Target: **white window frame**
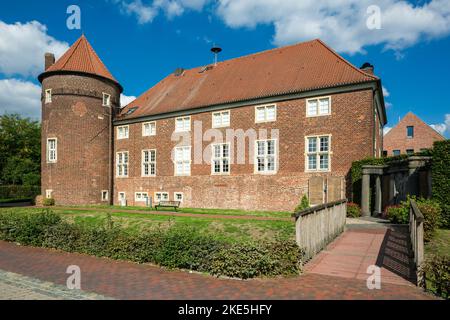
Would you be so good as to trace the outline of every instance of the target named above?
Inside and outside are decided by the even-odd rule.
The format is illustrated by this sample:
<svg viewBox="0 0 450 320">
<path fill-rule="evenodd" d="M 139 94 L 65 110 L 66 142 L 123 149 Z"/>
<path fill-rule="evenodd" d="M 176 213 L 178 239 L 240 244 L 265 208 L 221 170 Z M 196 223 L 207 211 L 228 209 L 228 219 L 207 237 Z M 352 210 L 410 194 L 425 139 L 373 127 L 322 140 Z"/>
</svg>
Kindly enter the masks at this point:
<svg viewBox="0 0 450 320">
<path fill-rule="evenodd" d="M 102 95 L 102 106 L 110 107 L 111 105 L 111 95 L 107 93 L 103 92 Z"/>
<path fill-rule="evenodd" d="M 259 140 L 255 140 L 254 147 L 254 173 L 256 174 L 269 175 L 276 174 L 278 170 L 278 139 L 261 139 Z M 258 168 L 258 142 L 265 142 L 264 166 L 265 169 L 263 171 L 259 171 Z M 268 153 L 267 142 L 270 141 L 274 141 L 274 169 L 272 170 L 267 170 L 268 165 L 267 164 L 267 160 L 270 155 Z"/>
<path fill-rule="evenodd" d="M 319 134 L 317 135 L 311 135 L 305 136 L 305 172 L 331 172 L 331 160 L 333 152 L 332 151 L 332 134 Z M 320 169 L 320 156 L 328 154 L 328 169 Z M 328 151 L 320 151 L 320 138 L 328 137 Z M 313 138 L 317 139 L 316 140 L 316 152 L 309 152 L 309 139 Z M 316 156 L 316 169 L 309 169 L 309 157 L 314 155 Z"/>
<path fill-rule="evenodd" d="M 104 202 L 109 201 L 109 191 L 107 190 L 102 190 L 101 193 L 101 201 Z M 106 194 L 106 197 L 104 197 L 104 194 Z"/>
<path fill-rule="evenodd" d="M 47 189 L 46 192 L 46 199 L 48 199 L 52 198 L 53 190 L 51 189 Z"/>
<path fill-rule="evenodd" d="M 227 142 L 229 143 L 221 143 L 211 144 L 211 174 L 214 175 L 230 175 L 231 171 L 231 143 Z M 215 172 L 215 165 L 214 161 L 219 159 L 220 163 L 220 172 Z M 223 157 L 223 148 L 224 144 L 228 146 L 228 157 Z M 223 169 L 223 160 L 228 160 L 228 172 L 224 172 Z M 220 150 L 221 156 L 216 158 L 215 154 L 215 146 L 220 146 Z"/>
<path fill-rule="evenodd" d="M 190 132 L 191 130 L 191 116 L 182 116 L 184 117 L 179 117 L 175 118 L 175 132 Z M 183 121 L 183 129 L 178 129 L 177 124 L 180 119 Z M 184 121 L 188 121 L 188 128 L 186 128 L 186 125 Z"/>
<path fill-rule="evenodd" d="M 129 174 L 129 152 L 127 151 L 118 151 L 120 152 L 116 152 L 116 177 L 119 178 L 127 178 Z M 119 154 L 122 154 L 122 162 L 119 163 Z M 121 169 L 122 173 L 123 174 L 119 175 L 119 166 L 121 166 L 122 170 Z M 126 154 L 127 156 L 127 162 L 123 161 L 125 159 L 124 155 Z M 127 175 L 124 174 L 126 168 Z"/>
<path fill-rule="evenodd" d="M 212 115 L 212 128 L 220 128 L 229 127 L 231 123 L 231 111 L 229 110 L 224 110 L 222 111 L 213 112 Z M 215 125 L 215 120 L 214 122 L 215 116 L 219 116 L 220 118 L 220 123 L 219 125 Z M 228 114 L 228 122 L 226 123 L 224 123 L 223 117 L 224 119 L 224 114 Z"/>
<path fill-rule="evenodd" d="M 167 200 L 162 200 L 163 201 L 170 201 L 169 193 L 168 192 L 164 192 L 160 191 L 161 192 L 154 192 L 154 201 L 155 203 L 159 203 L 161 200 L 158 200 L 158 194 L 160 194 L 161 195 L 161 199 L 162 199 L 162 195 L 165 195 L 163 194 L 167 195 Z"/>
<path fill-rule="evenodd" d="M 191 174 L 192 154 L 192 150 L 191 146 L 179 146 L 174 148 L 174 175 L 177 176 L 190 176 Z M 183 160 L 178 160 L 177 157 L 177 149 L 186 149 L 187 148 L 188 148 L 190 157 L 189 160 L 181 159 Z M 183 172 L 181 173 L 177 172 L 177 164 L 181 162 L 183 165 Z M 185 173 L 184 170 L 184 165 L 185 163 L 189 163 L 189 173 Z M 183 156 L 184 154 L 184 150 L 183 151 Z"/>
<path fill-rule="evenodd" d="M 184 200 L 184 196 L 183 192 L 174 192 L 174 201 L 180 201 L 182 203 Z M 177 199 L 177 195 L 181 195 L 181 200 L 179 200 Z"/>
<path fill-rule="evenodd" d="M 156 156 L 156 149 L 145 149 L 147 150 L 142 150 L 141 169 L 141 176 L 144 177 L 152 177 L 156 176 L 156 161 L 157 163 Z M 149 153 L 148 157 L 149 161 L 147 162 L 143 161 L 145 160 L 145 153 L 147 152 Z M 145 164 L 148 164 L 148 174 L 145 174 Z M 154 166 L 154 174 L 151 174 L 151 167 L 152 163 Z M 151 153 L 154 152 L 154 161 L 151 161 Z"/>
<path fill-rule="evenodd" d="M 45 91 L 45 95 L 44 100 L 45 98 L 45 104 L 53 103 L 52 102 L 52 89 L 46 89 Z"/>
<path fill-rule="evenodd" d="M 261 105 L 255 106 L 255 123 L 260 123 L 275 122 L 277 119 L 277 104 L 269 104 L 265 105 Z M 274 107 L 274 119 L 268 119 L 267 116 L 267 108 L 269 108 L 270 107 Z M 264 108 L 264 120 L 258 120 L 258 109 L 262 109 L 260 108 Z"/>
<path fill-rule="evenodd" d="M 118 126 L 117 129 L 117 140 L 129 139 L 129 125 L 125 125 L 123 126 Z M 121 132 L 120 134 L 121 129 L 124 129 L 126 134 L 125 135 L 121 135 Z"/>
<path fill-rule="evenodd" d="M 57 154 L 58 146 L 58 140 L 55 136 L 54 138 L 47 138 L 47 144 L 46 148 L 47 150 L 46 155 L 47 159 L 47 163 L 57 163 L 57 158 L 58 158 Z M 55 145 L 54 149 L 50 149 L 50 141 L 54 141 L 55 142 L 54 146 Z M 52 159 L 50 155 L 51 155 L 51 151 L 54 151 L 54 158 Z"/>
<path fill-rule="evenodd" d="M 142 135 L 143 137 L 148 136 L 155 136 L 156 134 L 156 121 L 152 121 L 150 122 L 144 122 L 142 125 Z M 150 126 L 150 132 L 148 133 L 146 133 L 145 126 L 148 125 Z M 152 125 L 154 129 L 152 132 Z"/>
<path fill-rule="evenodd" d="M 306 99 L 306 117 L 314 117 L 327 116 L 331 115 L 332 111 L 332 100 L 331 96 L 321 96 L 323 97 L 318 97 Z M 328 113 L 321 113 L 320 108 L 320 100 L 325 100 L 323 99 L 328 99 L 329 103 Z M 317 109 L 316 114 L 309 114 L 309 103 L 312 101 L 316 101 L 317 103 Z"/>
<path fill-rule="evenodd" d="M 148 196 L 148 192 L 135 192 L 135 202 L 146 202 L 146 199 L 150 198 Z M 140 195 L 139 197 L 137 196 Z"/>
</svg>

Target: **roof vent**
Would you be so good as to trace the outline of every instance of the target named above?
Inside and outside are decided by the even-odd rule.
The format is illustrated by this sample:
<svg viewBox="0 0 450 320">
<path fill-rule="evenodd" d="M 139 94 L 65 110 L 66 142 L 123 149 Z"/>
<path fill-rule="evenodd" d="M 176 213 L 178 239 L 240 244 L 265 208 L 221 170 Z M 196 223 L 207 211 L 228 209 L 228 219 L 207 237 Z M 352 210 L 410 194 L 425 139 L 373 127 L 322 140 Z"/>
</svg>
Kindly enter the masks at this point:
<svg viewBox="0 0 450 320">
<path fill-rule="evenodd" d="M 129 109 L 125 114 L 126 116 L 130 115 L 135 112 L 138 108 L 139 107 L 133 107 Z"/>
<path fill-rule="evenodd" d="M 214 44 L 212 48 L 211 47 L 211 52 L 215 53 L 214 54 L 214 63 L 215 67 L 217 65 L 218 55 L 222 50 L 223 49 L 218 46 Z"/>
<path fill-rule="evenodd" d="M 208 66 L 204 66 L 199 72 L 199 73 L 203 73 L 209 70 L 213 69 L 213 66 L 209 65 Z"/>
<path fill-rule="evenodd" d="M 362 68 L 359 68 L 367 73 L 372 74 L 373 76 L 374 72 L 374 66 L 368 62 L 366 62 L 360 67 Z"/>
<path fill-rule="evenodd" d="M 182 75 L 183 74 L 185 70 L 182 68 L 178 68 L 174 71 L 174 75 L 177 76 L 177 77 Z"/>
</svg>

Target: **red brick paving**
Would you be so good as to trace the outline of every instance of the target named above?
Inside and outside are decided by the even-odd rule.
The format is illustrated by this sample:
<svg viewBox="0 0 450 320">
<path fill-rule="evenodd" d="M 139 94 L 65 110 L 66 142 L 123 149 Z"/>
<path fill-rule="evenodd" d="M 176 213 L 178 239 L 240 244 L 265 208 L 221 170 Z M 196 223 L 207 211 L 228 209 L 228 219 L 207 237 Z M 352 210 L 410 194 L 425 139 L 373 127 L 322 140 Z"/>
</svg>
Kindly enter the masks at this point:
<svg viewBox="0 0 450 320">
<path fill-rule="evenodd" d="M 368 290 L 365 281 L 357 279 L 331 276 L 313 273 L 308 273 L 300 276 L 289 278 L 245 280 L 220 279 L 205 275 L 180 271 L 172 271 L 148 265 L 141 265 L 123 261 L 116 261 L 78 254 L 40 248 L 23 247 L 10 243 L 0 241 L 0 269 L 5 270 L 64 285 L 68 276 L 65 272 L 68 265 L 78 265 L 81 269 L 81 285 L 84 290 L 120 299 L 192 299 L 199 300 L 222 299 L 408 299 L 433 299 L 415 286 L 383 283 L 381 290 Z"/>
</svg>

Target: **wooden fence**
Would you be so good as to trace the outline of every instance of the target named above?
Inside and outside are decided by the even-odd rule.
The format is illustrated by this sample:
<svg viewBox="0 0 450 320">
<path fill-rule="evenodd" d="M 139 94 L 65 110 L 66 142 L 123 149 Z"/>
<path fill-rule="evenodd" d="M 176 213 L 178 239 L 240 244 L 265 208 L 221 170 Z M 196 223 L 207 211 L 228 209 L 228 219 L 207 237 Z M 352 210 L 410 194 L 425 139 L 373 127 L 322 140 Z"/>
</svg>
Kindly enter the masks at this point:
<svg viewBox="0 0 450 320">
<path fill-rule="evenodd" d="M 417 271 L 419 269 L 424 259 L 424 242 L 423 237 L 424 233 L 423 226 L 424 217 L 420 210 L 417 206 L 416 202 L 412 199 L 410 201 L 409 224 L 410 241 L 411 241 L 412 250 L 414 257 L 414 263 Z M 417 279 L 419 283 L 421 279 Z"/>
<path fill-rule="evenodd" d="M 310 259 L 324 248 L 340 234 L 344 231 L 346 220 L 347 200 L 340 200 L 312 207 L 302 211 L 298 212 L 293 215 L 296 219 L 296 240 L 298 245 L 305 250 L 305 258 Z"/>
</svg>

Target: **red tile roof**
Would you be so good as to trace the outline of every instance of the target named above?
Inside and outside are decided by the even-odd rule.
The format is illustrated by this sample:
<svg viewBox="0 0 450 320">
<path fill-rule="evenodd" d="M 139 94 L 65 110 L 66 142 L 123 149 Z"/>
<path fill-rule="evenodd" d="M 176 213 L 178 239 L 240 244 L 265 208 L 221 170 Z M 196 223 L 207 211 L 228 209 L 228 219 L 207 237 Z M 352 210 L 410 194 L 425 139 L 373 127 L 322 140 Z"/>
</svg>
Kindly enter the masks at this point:
<svg viewBox="0 0 450 320">
<path fill-rule="evenodd" d="M 62 71 L 73 71 L 91 74 L 103 77 L 118 83 L 118 82 L 108 70 L 96 53 L 84 35 L 82 35 L 57 62 L 47 69 L 44 73 Z"/>
<path fill-rule="evenodd" d="M 319 40 L 311 41 L 274 49 L 242 57 L 220 62 L 211 69 L 201 72 L 206 67 L 200 67 L 184 71 L 182 75 L 178 76 L 171 74 L 151 88 L 123 109 L 120 119 L 127 119 L 153 115 L 239 101 L 337 86 L 378 80 L 378 78 L 355 67 Z M 127 111 L 134 107 L 138 107 L 133 113 L 126 115 Z"/>
</svg>

